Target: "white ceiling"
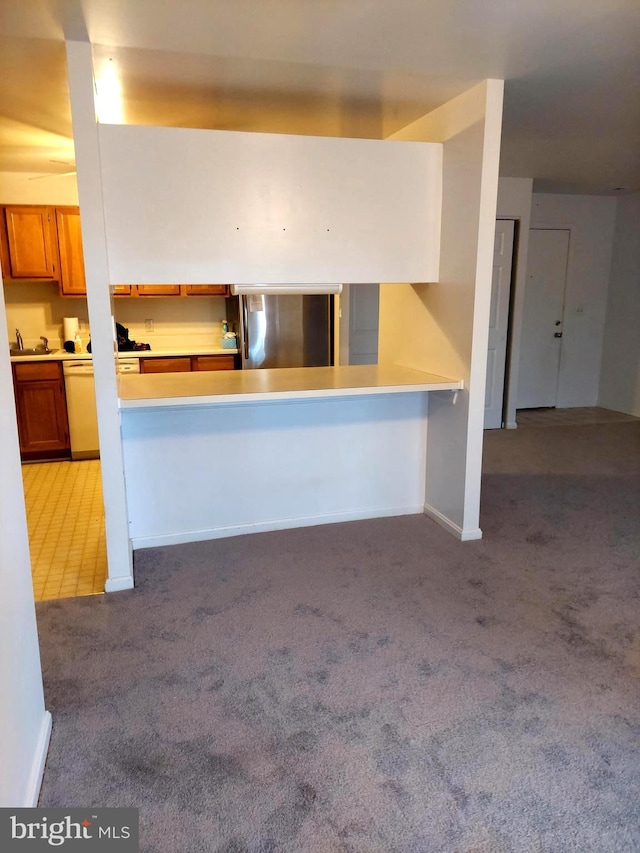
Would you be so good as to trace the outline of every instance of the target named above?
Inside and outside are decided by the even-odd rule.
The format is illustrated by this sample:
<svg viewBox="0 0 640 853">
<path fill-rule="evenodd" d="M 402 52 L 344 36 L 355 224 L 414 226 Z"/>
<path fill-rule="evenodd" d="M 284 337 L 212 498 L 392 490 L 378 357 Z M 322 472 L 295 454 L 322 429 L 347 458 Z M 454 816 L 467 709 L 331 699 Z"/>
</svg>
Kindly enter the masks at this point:
<svg viewBox="0 0 640 853">
<path fill-rule="evenodd" d="M 297 0 L 0 0 L 0 170 L 65 172 L 73 156 L 64 49 L 64 36 L 92 41 L 97 73 L 108 62 L 122 84 L 124 118 L 126 122 L 280 132 L 383 137 L 486 77 L 506 78 L 501 175 L 534 177 L 537 190 L 606 193 L 617 187 L 638 192 L 640 183 L 640 1 L 634 0 Z"/>
</svg>

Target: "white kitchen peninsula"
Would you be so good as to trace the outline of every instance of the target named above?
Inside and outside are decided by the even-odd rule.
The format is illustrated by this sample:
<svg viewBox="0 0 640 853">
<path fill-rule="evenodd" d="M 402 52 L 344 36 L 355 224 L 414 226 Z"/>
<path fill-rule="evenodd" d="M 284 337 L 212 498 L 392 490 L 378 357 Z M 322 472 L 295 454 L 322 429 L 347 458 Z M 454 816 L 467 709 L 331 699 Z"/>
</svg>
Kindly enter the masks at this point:
<svg viewBox="0 0 640 853">
<path fill-rule="evenodd" d="M 109 569 L 108 592 L 133 586 L 132 547 L 385 514 L 424 512 L 460 539 L 479 539 L 480 485 L 488 335 L 502 109 L 503 81 L 485 80 L 383 140 L 303 137 L 282 134 L 100 124 L 97 117 L 91 44 L 66 43 L 99 423 Z M 109 287 L 115 284 L 170 284 L 176 282 L 195 285 L 217 282 L 263 284 L 381 283 L 379 366 L 453 378 L 447 390 L 427 379 L 379 385 L 359 380 L 349 387 L 272 389 L 253 400 L 218 386 L 195 392 L 195 384 L 232 381 L 226 377 L 181 377 L 186 392 L 176 394 L 166 375 L 130 394 L 126 386 L 117 387 L 113 361 L 113 326 Z M 159 394 L 138 393 L 155 386 Z"/>
<path fill-rule="evenodd" d="M 424 512 L 428 392 L 451 394 L 462 388 L 462 382 L 395 365 L 236 371 L 200 374 L 127 375 L 119 378 L 123 447 L 132 544 L 136 548 L 328 522 Z"/>
</svg>

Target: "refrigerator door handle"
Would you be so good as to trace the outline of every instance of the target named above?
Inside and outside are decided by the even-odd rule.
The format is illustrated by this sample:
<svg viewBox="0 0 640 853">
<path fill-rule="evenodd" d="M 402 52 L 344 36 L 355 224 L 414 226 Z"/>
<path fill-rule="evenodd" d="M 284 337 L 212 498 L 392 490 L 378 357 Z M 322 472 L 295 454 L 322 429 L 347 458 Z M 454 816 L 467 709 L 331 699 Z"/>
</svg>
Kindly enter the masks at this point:
<svg viewBox="0 0 640 853">
<path fill-rule="evenodd" d="M 244 350 L 244 356 L 246 362 L 249 357 L 248 325 L 248 316 L 247 297 L 242 295 L 243 326 Z"/>
</svg>

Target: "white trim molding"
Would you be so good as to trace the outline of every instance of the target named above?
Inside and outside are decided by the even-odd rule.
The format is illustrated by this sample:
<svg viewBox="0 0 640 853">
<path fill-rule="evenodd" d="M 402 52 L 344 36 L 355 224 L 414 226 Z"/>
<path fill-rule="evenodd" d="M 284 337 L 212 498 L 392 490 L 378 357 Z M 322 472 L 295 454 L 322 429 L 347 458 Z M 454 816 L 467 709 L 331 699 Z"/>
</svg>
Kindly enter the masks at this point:
<svg viewBox="0 0 640 853">
<path fill-rule="evenodd" d="M 423 509 L 425 514 L 442 527 L 454 536 L 461 541 L 472 541 L 481 539 L 483 535 L 482 530 L 478 527 L 465 530 L 451 520 L 433 507 L 426 503 Z"/>
<path fill-rule="evenodd" d="M 153 536 L 139 537 L 132 539 L 133 549 L 182 544 L 198 541 L 204 541 L 253 533 L 258 533 L 312 526 L 385 517 L 422 514 L 423 506 L 404 506 L 377 508 L 361 511 L 341 512 L 302 517 L 277 519 L 260 523 L 242 524 L 226 527 L 184 531 Z"/>
<path fill-rule="evenodd" d="M 25 801 L 21 807 L 33 808 L 37 806 L 44 773 L 47 755 L 51 736 L 52 726 L 52 717 L 50 711 L 45 711 L 43 717 L 27 789 L 25 793 Z"/>
</svg>

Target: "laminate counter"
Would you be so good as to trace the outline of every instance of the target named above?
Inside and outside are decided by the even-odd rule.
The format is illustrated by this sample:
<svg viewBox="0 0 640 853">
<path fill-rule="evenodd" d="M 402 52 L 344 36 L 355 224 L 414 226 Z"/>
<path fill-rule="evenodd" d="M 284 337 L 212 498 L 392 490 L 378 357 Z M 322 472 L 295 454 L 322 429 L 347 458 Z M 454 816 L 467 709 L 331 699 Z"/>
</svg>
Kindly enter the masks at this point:
<svg viewBox="0 0 640 853">
<path fill-rule="evenodd" d="M 117 358 L 151 358 L 210 355 L 234 355 L 238 353 L 238 349 L 224 349 L 218 346 L 200 346 L 147 350 L 121 351 L 117 353 Z M 52 352 L 45 354 L 18 356 L 11 356 L 11 362 L 42 361 L 90 360 L 92 357 L 91 353 L 84 351 L 80 353 L 68 353 L 61 347 Z"/>
<path fill-rule="evenodd" d="M 461 389 L 463 385 L 461 381 L 397 365 L 264 369 L 203 373 L 138 375 L 128 374 L 119 376 L 119 395 L 121 409 L 143 409 L 221 404 L 332 398 L 437 391 L 452 391 Z"/>
</svg>

